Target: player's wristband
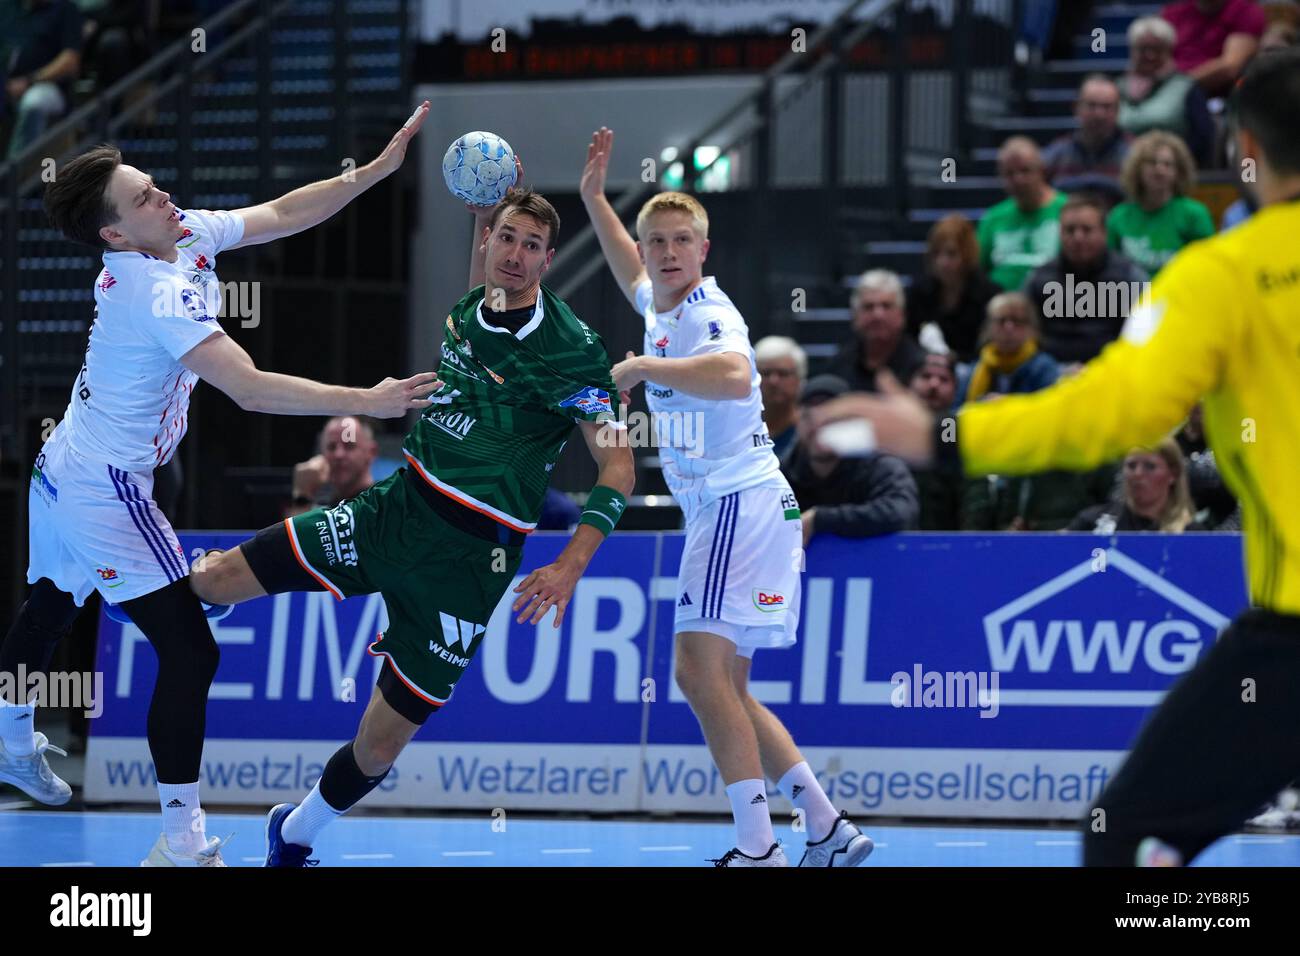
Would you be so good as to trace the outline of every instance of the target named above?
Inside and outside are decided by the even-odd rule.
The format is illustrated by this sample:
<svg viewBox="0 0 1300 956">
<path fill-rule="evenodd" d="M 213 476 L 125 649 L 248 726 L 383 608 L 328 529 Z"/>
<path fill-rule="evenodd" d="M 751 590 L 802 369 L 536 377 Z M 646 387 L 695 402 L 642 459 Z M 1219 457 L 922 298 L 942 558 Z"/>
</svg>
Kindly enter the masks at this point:
<svg viewBox="0 0 1300 956">
<path fill-rule="evenodd" d="M 599 485 L 592 489 L 578 523 L 590 525 L 607 536 L 614 530 L 626 506 L 626 497 L 613 488 Z"/>
</svg>

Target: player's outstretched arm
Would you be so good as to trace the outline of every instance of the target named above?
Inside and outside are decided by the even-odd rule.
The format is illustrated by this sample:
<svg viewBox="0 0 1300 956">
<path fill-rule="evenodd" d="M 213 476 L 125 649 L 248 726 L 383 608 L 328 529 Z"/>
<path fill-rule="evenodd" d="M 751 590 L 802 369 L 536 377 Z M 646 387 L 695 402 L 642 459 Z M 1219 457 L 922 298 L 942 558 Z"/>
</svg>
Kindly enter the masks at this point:
<svg viewBox="0 0 1300 956">
<path fill-rule="evenodd" d="M 329 415 L 364 414 L 379 418 L 400 417 L 410 410 L 424 408 L 432 403 L 425 398 L 440 384 L 434 373 L 423 373 L 401 380 L 389 378 L 369 389 L 329 385 L 302 378 L 259 370 L 245 350 L 224 333 L 216 332 L 180 357 L 180 363 L 226 394 L 244 410 L 289 415 Z"/>
<path fill-rule="evenodd" d="M 519 595 L 512 607 L 520 624 L 527 618 L 533 624 L 538 623 L 553 605 L 556 609 L 553 626 L 559 628 L 577 583 L 600 544 L 613 529 L 615 523 L 635 485 L 635 464 L 627 439 L 627 428 L 607 423 L 582 422 L 579 426 L 599 470 L 597 480 L 579 524 L 566 547 L 552 564 L 533 570 L 514 590 Z"/>
<path fill-rule="evenodd" d="M 598 238 L 602 252 L 621 290 L 635 309 L 636 304 L 635 289 L 648 278 L 637 247 L 605 195 L 606 177 L 613 139 L 612 131 L 603 127 L 593 134 L 580 184 L 580 193 Z"/>
<path fill-rule="evenodd" d="M 646 380 L 698 397 L 713 400 L 746 399 L 751 393 L 751 367 L 747 357 L 737 352 L 715 352 L 680 358 L 671 358 L 636 354 L 629 351 L 625 360 L 615 365 L 611 371 L 619 392 L 625 392 Z"/>
<path fill-rule="evenodd" d="M 363 192 L 398 169 L 403 162 L 409 142 L 418 132 L 429 112 L 430 104 L 426 100 L 395 134 L 381 154 L 369 163 L 333 178 L 306 185 L 269 202 L 233 211 L 244 221 L 244 236 L 233 248 L 270 242 L 311 228 L 331 217 Z"/>
</svg>

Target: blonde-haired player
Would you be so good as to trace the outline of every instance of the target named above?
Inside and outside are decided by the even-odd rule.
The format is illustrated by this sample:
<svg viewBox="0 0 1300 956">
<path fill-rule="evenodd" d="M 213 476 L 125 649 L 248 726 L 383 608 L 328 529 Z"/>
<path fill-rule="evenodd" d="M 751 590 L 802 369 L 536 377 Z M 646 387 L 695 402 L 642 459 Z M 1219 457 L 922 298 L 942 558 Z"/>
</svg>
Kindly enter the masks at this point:
<svg viewBox="0 0 1300 956">
<path fill-rule="evenodd" d="M 606 259 L 623 293 L 646 321 L 645 355 L 629 357 L 611 370 L 621 391 L 644 382 L 650 412 L 697 416 L 704 447 L 660 449 L 665 478 L 685 517 L 686 535 L 678 581 L 675 676 L 703 730 L 711 754 L 725 782 L 736 825 L 736 846 L 716 861 L 721 866 L 784 866 L 788 861 L 774 837 L 766 795 L 764 770 L 802 813 L 809 841 L 800 866 L 853 866 L 865 859 L 874 845 L 845 815 L 836 811 L 780 720 L 748 693 L 753 651 L 762 647 L 787 647 L 795 642 L 800 600 L 801 524 L 798 503 L 780 470 L 762 415 L 759 379 L 745 321 L 714 279 L 702 274 L 709 247 L 707 213 L 694 197 L 673 191 L 656 195 L 641 208 L 636 224 L 638 241 L 633 242 L 603 193 L 614 134 L 604 127 L 592 136 L 580 190 Z"/>
</svg>

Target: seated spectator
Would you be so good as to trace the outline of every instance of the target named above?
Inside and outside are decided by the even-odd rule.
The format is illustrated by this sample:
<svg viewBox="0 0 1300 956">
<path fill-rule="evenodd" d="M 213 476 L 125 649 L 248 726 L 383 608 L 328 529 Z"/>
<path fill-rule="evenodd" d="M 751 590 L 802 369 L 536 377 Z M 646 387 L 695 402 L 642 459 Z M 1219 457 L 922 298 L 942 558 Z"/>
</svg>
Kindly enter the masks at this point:
<svg viewBox="0 0 1300 956">
<path fill-rule="evenodd" d="M 1091 74 L 1082 81 L 1073 110 L 1079 127 L 1073 132 L 1061 135 L 1045 148 L 1042 153 L 1045 175 L 1053 187 L 1068 193 L 1086 191 L 1105 197 L 1113 204 L 1124 199 L 1118 178 L 1133 137 L 1119 126 L 1120 90 L 1112 79 L 1102 74 Z"/>
<path fill-rule="evenodd" d="M 1036 144 L 1025 136 L 1013 136 L 1004 142 L 998 153 L 998 171 L 1008 198 L 990 208 L 980 220 L 977 232 L 981 255 L 980 266 L 989 279 L 1004 290 L 1015 290 L 1020 288 L 1029 272 L 1057 253 L 1059 239 L 1057 225 L 1060 209 L 1066 198 L 1046 181 L 1041 155 Z"/>
<path fill-rule="evenodd" d="M 1175 35 L 1173 27 L 1161 17 L 1144 17 L 1133 21 L 1127 33 L 1131 53 L 1129 67 L 1120 82 L 1121 99 L 1118 122 L 1121 128 L 1136 136 L 1155 130 L 1164 130 L 1184 139 L 1197 162 L 1203 165 L 1209 162 L 1214 148 L 1215 130 L 1204 91 L 1191 77 L 1178 71 L 1173 58 Z"/>
<path fill-rule="evenodd" d="M 318 440 L 318 453 L 310 459 L 295 465 L 293 475 L 293 498 L 291 507 L 286 510 L 286 517 L 299 514 L 318 506 L 331 506 L 356 495 L 375 484 L 372 468 L 379 451 L 373 424 L 367 418 L 348 416 L 329 419 L 321 431 Z"/>
<path fill-rule="evenodd" d="M 798 395 L 807 376 L 807 355 L 794 339 L 782 336 L 767 336 L 756 343 L 754 348 L 756 365 L 761 378 L 761 390 L 763 405 L 763 418 L 773 443 L 773 450 L 779 458 L 795 438 L 799 412 Z"/>
<path fill-rule="evenodd" d="M 1188 74 L 1211 96 L 1224 96 L 1239 78 L 1246 65 L 1255 54 L 1267 24 L 1266 12 L 1253 0 L 1180 0 L 1164 7 L 1159 14 L 1175 28 L 1176 38 L 1173 51 L 1177 69 Z"/>
<path fill-rule="evenodd" d="M 56 118 L 67 110 L 71 82 L 79 74 L 83 19 L 71 0 L 28 0 L 0 4 L 0 76 L 4 83 L 4 95 L 0 97 L 0 117 L 13 123 L 7 155 L 11 160 L 40 137 Z"/>
<path fill-rule="evenodd" d="M 958 394 L 957 405 L 980 400 L 991 394 L 1012 394 L 1033 392 L 1053 384 L 1059 376 L 1059 364 L 1053 356 L 1039 349 L 1040 323 L 1034 304 L 1028 296 L 1017 291 L 998 294 L 990 303 L 981 337 L 983 344 L 978 361 Z"/>
<path fill-rule="evenodd" d="M 912 468 L 911 472 L 918 489 L 919 503 L 918 531 L 955 531 L 961 529 L 963 494 L 967 481 L 961 474 L 950 470 L 928 468 L 924 469 Z M 911 389 L 937 417 L 945 416 L 953 410 L 958 386 L 954 357 L 952 353 L 929 352 L 909 383 Z"/>
<path fill-rule="evenodd" d="M 937 326 L 947 349 L 955 353 L 959 361 L 968 362 L 974 359 L 977 349 L 977 340 L 987 302 L 1001 290 L 986 278 L 980 268 L 980 250 L 974 227 L 966 218 L 958 214 L 951 214 L 938 221 L 929 231 L 925 261 L 925 273 L 914 282 L 907 295 L 907 333 L 919 341 L 923 326 L 932 323 Z"/>
<path fill-rule="evenodd" d="M 1083 507 L 1105 500 L 1113 484 L 1114 466 L 1104 466 L 1088 473 L 1053 471 L 1023 477 L 993 476 L 967 481 L 962 488 L 961 527 L 965 530 L 1056 530 L 1068 523 Z M 990 302 L 980 360 L 959 392 L 959 402 L 987 400 L 1004 395 L 1030 393 L 1052 385 L 1059 378 L 1060 368 L 1054 357 L 1038 349 L 1039 328 L 1037 312 L 1029 298 L 1021 293 L 1003 293 Z"/>
<path fill-rule="evenodd" d="M 1174 439 L 1168 437 L 1151 449 L 1134 449 L 1125 457 L 1123 465 L 1124 496 L 1122 502 L 1108 502 L 1083 509 L 1065 530 L 1088 531 L 1098 534 L 1110 534 L 1121 531 L 1159 531 L 1176 533 L 1204 529 L 1195 522 L 1184 457 Z"/>
<path fill-rule="evenodd" d="M 914 370 L 923 360 L 924 352 L 916 341 L 905 332 L 905 298 L 902 283 L 895 273 L 885 270 L 870 270 L 862 275 L 851 297 L 853 337 L 841 347 L 832 364 L 832 373 L 844 379 L 854 391 L 876 391 L 876 372 L 886 367 L 900 383 L 909 381 Z"/>
<path fill-rule="evenodd" d="M 808 380 L 800 395 L 801 410 L 797 437 L 781 460 L 781 467 L 802 509 L 804 545 L 816 534 L 827 533 L 856 538 L 887 534 L 911 528 L 916 524 L 919 508 L 917 488 L 903 460 L 890 455 L 874 454 L 859 458 L 841 458 L 833 452 L 812 445 L 809 410 L 827 400 L 849 392 L 849 385 L 837 376 L 821 375 Z"/>
<path fill-rule="evenodd" d="M 1071 197 L 1060 212 L 1061 253 L 1034 271 L 1027 279 L 1023 291 L 1031 299 L 1042 322 L 1043 348 L 1064 363 L 1087 362 L 1118 337 L 1131 309 L 1140 300 L 1148 274 L 1121 253 L 1107 247 L 1106 210 L 1101 201 L 1084 193 Z"/>
<path fill-rule="evenodd" d="M 87 73 L 92 73 L 99 89 L 106 89 L 130 73 L 132 69 L 148 59 L 150 46 L 147 25 L 151 19 L 149 5 L 142 0 L 77 0 L 77 4 L 85 18 L 83 57 Z"/>
<path fill-rule="evenodd" d="M 1153 277 L 1185 245 L 1214 234 L 1214 223 L 1206 206 L 1188 195 L 1195 183 L 1195 167 L 1187 148 L 1180 139 L 1169 133 L 1154 131 L 1137 138 L 1125 164 L 1122 180 L 1129 199 L 1112 210 L 1107 219 L 1109 247 L 1120 251 Z"/>
<path fill-rule="evenodd" d="M 1199 402 L 1190 412 L 1187 420 L 1174 437 L 1185 458 L 1189 489 L 1198 524 L 1205 528 L 1215 530 L 1240 530 L 1240 508 L 1236 499 L 1221 477 L 1214 451 L 1209 447 L 1203 428 L 1203 408 Z"/>
</svg>

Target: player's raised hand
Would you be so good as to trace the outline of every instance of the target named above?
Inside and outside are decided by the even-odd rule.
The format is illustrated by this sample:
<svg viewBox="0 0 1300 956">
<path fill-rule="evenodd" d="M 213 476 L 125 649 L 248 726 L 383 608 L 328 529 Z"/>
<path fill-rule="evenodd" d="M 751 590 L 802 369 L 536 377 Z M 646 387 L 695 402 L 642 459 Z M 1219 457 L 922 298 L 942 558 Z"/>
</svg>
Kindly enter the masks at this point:
<svg viewBox="0 0 1300 956">
<path fill-rule="evenodd" d="M 378 418 L 393 418 L 403 416 L 408 410 L 425 408 L 433 403 L 426 397 L 442 385 L 435 372 L 425 372 L 400 380 L 388 377 L 366 392 L 369 406 L 366 413 Z"/>
<path fill-rule="evenodd" d="M 607 128 L 603 127 L 592 134 L 592 140 L 588 147 L 587 158 L 580 182 L 580 193 L 584 202 L 588 202 L 604 194 L 609 160 L 612 150 L 613 132 Z"/>
<path fill-rule="evenodd" d="M 910 464 L 925 467 L 934 457 L 934 416 L 918 397 L 899 383 L 886 369 L 876 373 L 880 394 L 852 393 L 825 402 L 811 411 L 815 444 L 845 454 L 860 454 L 869 449 L 851 447 L 859 437 L 873 448 L 899 456 Z M 850 429 L 865 422 L 872 427 L 857 437 Z"/>
<path fill-rule="evenodd" d="M 404 160 L 409 143 L 419 131 L 430 111 L 430 103 L 426 99 L 412 114 L 406 122 L 394 135 L 383 151 L 371 164 L 381 176 L 386 176 L 397 170 Z"/>
</svg>

